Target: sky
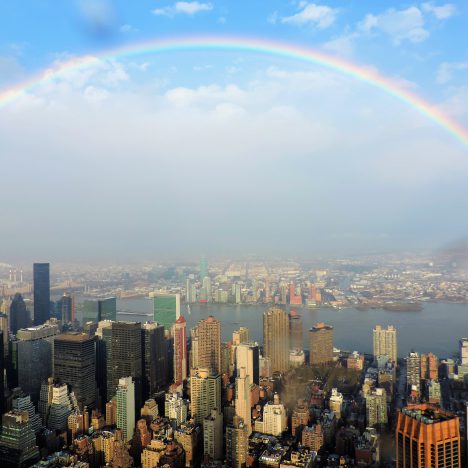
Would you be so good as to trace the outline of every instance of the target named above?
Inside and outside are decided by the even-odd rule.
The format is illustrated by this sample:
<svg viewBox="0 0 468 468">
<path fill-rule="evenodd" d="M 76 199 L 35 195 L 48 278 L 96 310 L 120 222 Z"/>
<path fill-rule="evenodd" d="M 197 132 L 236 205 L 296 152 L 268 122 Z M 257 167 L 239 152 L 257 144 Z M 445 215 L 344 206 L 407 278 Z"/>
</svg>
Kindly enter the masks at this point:
<svg viewBox="0 0 468 468">
<path fill-rule="evenodd" d="M 21 93 L 16 99 L 0 106 L 0 187 L 1 201 L 0 259 L 137 259 L 204 254 L 237 255 L 257 254 L 314 255 L 426 249 L 437 249 L 468 236 L 468 148 L 441 127 L 406 104 L 373 86 L 322 66 L 288 58 L 238 50 L 204 49 L 125 55 L 105 52 L 151 40 L 199 36 L 250 38 L 280 42 L 322 52 L 383 75 L 404 90 L 413 92 L 468 130 L 468 2 L 295 1 L 264 0 L 162 1 L 4 1 L 0 2 L 0 92 L 76 57 L 97 57 L 86 66 L 72 69 Z"/>
</svg>

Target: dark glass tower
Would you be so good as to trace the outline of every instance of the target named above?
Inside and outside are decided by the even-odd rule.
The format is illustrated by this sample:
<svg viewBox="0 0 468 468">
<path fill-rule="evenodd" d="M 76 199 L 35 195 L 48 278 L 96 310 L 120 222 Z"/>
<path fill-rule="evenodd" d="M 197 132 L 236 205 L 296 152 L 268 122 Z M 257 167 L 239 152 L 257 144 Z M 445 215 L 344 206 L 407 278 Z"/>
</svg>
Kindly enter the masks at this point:
<svg viewBox="0 0 468 468">
<path fill-rule="evenodd" d="M 31 323 L 30 315 L 22 296 L 20 293 L 16 293 L 11 303 L 10 308 L 10 330 L 13 335 L 16 335 L 19 329 L 30 327 Z"/>
<path fill-rule="evenodd" d="M 33 280 L 34 302 L 34 325 L 41 325 L 50 318 L 50 286 L 49 263 L 34 263 L 33 268 Z"/>
<path fill-rule="evenodd" d="M 165 333 L 164 326 L 153 323 L 145 323 L 142 330 L 143 348 L 143 397 L 145 400 L 155 393 L 164 389 L 167 384 L 168 364 Z"/>
<path fill-rule="evenodd" d="M 95 405 L 96 399 L 96 391 L 95 374 L 96 370 L 95 347 L 95 339 L 86 334 L 73 332 L 59 335 L 54 339 L 54 378 L 58 379 L 62 382 L 70 385 L 77 399 L 78 405 L 82 411 L 85 406 L 92 409 Z"/>
</svg>

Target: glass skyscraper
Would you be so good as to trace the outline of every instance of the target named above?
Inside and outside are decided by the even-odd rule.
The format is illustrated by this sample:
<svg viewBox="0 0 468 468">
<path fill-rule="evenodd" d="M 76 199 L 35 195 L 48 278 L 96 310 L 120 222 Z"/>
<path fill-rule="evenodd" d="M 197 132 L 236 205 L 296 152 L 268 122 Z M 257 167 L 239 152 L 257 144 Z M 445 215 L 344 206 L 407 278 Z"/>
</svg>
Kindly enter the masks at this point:
<svg viewBox="0 0 468 468">
<path fill-rule="evenodd" d="M 163 325 L 166 330 L 170 330 L 180 316 L 180 294 L 157 294 L 153 296 L 154 317 L 154 321 L 158 322 L 159 324 Z"/>
<path fill-rule="evenodd" d="M 100 299 L 94 300 L 84 300 L 82 308 L 82 317 L 83 323 L 90 322 L 98 322 L 104 320 L 111 320 L 115 321 L 117 314 L 117 306 L 115 297 L 111 297 L 109 298 Z"/>
<path fill-rule="evenodd" d="M 34 294 L 34 325 L 41 325 L 50 318 L 50 282 L 49 263 L 33 263 L 33 288 Z"/>
</svg>

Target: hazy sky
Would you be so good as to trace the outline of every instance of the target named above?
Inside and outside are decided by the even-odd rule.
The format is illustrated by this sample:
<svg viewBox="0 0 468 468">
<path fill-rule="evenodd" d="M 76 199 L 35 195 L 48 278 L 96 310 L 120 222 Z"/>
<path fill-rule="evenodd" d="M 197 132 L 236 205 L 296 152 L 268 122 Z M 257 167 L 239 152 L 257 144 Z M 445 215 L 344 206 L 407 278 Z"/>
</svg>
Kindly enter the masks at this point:
<svg viewBox="0 0 468 468">
<path fill-rule="evenodd" d="M 0 259 L 27 258 L 137 257 L 204 252 L 223 253 L 312 253 L 438 247 L 468 234 L 468 150 L 441 128 L 384 92 L 329 70 L 295 61 L 246 53 L 197 51 L 96 60 L 93 65 L 69 72 L 0 108 L 0 184 L 1 202 Z M 466 2 L 397 3 L 367 1 L 335 2 L 214 0 L 209 2 L 140 1 L 136 2 L 19 2 L 11 0 L 0 2 L 0 88 L 5 89 L 44 69 L 75 56 L 96 54 L 101 50 L 146 39 L 202 33 L 263 37 L 314 48 L 375 69 L 415 92 L 468 128 L 468 6 Z"/>
</svg>

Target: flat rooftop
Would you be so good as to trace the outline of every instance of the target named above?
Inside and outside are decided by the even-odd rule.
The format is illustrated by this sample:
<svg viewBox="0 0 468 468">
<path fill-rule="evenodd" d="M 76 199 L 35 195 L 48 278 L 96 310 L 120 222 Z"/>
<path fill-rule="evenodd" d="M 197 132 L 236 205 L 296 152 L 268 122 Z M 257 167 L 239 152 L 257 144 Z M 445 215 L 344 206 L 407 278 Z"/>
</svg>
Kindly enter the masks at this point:
<svg viewBox="0 0 468 468">
<path fill-rule="evenodd" d="M 402 413 L 412 418 L 427 424 L 432 424 L 434 423 L 447 421 L 456 418 L 456 416 L 448 411 L 443 410 L 436 406 L 423 404 L 424 405 L 416 405 L 407 407 L 402 409 Z"/>
</svg>

